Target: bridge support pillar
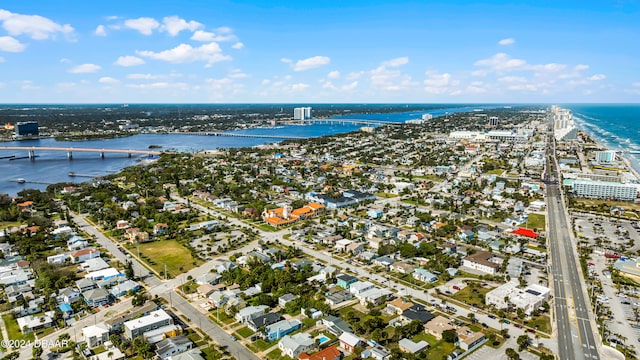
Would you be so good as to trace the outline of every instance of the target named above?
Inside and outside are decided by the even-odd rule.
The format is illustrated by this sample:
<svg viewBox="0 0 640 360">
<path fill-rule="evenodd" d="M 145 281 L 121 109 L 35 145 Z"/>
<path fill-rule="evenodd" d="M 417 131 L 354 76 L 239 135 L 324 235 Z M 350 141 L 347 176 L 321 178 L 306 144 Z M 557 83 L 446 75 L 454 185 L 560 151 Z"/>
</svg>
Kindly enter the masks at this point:
<svg viewBox="0 0 640 360">
<path fill-rule="evenodd" d="M 28 152 L 28 156 L 30 160 L 34 160 L 35 158 L 35 151 L 33 150 L 29 150 Z"/>
<path fill-rule="evenodd" d="M 100 152 L 100 155 L 101 159 L 104 159 L 105 155 L 104 156 L 104 152 Z"/>
<path fill-rule="evenodd" d="M 70 151 L 68 151 L 67 154 L 68 159 L 71 160 L 73 157 L 72 152 Z"/>
</svg>

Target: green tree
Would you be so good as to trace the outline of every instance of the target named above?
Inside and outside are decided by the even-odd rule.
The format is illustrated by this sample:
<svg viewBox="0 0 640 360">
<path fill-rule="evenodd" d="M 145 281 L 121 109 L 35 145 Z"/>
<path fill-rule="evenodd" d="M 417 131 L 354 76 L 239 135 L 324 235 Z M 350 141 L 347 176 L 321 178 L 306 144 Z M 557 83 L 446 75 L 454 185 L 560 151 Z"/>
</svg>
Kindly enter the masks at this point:
<svg viewBox="0 0 640 360">
<path fill-rule="evenodd" d="M 519 347 L 519 351 L 521 351 L 528 347 L 530 343 L 530 338 L 526 335 L 522 335 L 518 337 L 516 341 Z"/>
<path fill-rule="evenodd" d="M 442 332 L 442 339 L 447 342 L 450 343 L 455 343 L 457 339 L 457 334 L 455 329 L 449 329 Z"/>
</svg>

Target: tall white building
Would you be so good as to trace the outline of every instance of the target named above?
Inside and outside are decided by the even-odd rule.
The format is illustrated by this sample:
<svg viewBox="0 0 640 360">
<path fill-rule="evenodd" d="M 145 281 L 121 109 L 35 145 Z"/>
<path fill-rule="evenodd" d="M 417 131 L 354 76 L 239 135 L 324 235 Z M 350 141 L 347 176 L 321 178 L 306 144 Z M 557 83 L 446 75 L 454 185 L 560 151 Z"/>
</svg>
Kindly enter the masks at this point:
<svg viewBox="0 0 640 360">
<path fill-rule="evenodd" d="M 636 199 L 638 194 L 638 191 L 636 186 L 632 184 L 619 183 L 615 182 L 599 181 L 588 179 L 576 179 L 573 183 L 573 192 L 575 196 L 580 197 L 600 199 L 610 199 L 628 201 L 632 201 Z"/>
<path fill-rule="evenodd" d="M 536 284 L 532 284 L 523 289 L 519 287 L 518 283 L 514 281 L 511 281 L 497 288 L 492 290 L 485 295 L 485 303 L 488 305 L 493 305 L 497 308 L 506 308 L 509 306 L 513 306 L 524 310 L 525 314 L 529 315 L 536 309 L 549 299 L 550 289 Z"/>
<path fill-rule="evenodd" d="M 310 107 L 297 107 L 299 108 L 294 108 L 294 120 L 308 120 L 312 119 L 312 108 Z"/>
<path fill-rule="evenodd" d="M 615 159 L 616 151 L 612 150 L 608 150 L 604 151 L 596 151 L 595 154 L 595 158 L 596 162 L 601 163 L 610 163 L 614 161 L 615 161 Z"/>
</svg>

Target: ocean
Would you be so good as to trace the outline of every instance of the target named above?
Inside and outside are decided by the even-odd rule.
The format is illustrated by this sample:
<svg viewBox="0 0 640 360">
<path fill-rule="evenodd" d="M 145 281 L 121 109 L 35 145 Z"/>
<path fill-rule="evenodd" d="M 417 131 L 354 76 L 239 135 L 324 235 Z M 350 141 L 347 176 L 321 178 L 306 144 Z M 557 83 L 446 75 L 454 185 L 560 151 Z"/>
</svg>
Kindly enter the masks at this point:
<svg viewBox="0 0 640 360">
<path fill-rule="evenodd" d="M 584 131 L 602 145 L 612 150 L 623 151 L 636 151 L 640 152 L 640 104 L 566 104 L 560 106 L 571 110 L 575 121 L 581 131 Z M 625 155 L 632 163 L 637 170 L 640 171 L 640 154 L 627 153 Z"/>
</svg>

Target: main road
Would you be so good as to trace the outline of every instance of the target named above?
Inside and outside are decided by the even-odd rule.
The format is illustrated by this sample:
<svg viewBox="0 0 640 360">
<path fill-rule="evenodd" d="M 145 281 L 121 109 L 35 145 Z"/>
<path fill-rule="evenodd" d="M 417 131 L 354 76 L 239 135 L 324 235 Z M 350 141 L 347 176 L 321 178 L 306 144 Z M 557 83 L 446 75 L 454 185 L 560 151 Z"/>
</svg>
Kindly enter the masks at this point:
<svg viewBox="0 0 640 360">
<path fill-rule="evenodd" d="M 548 232 L 547 236 L 551 252 L 551 261 L 550 265 L 554 292 L 558 342 L 558 354 L 560 359 L 601 359 L 598 352 L 599 344 L 594 335 L 591 319 L 592 319 L 584 281 L 579 271 L 580 267 L 575 255 L 575 242 L 571 232 L 571 225 L 564 207 L 557 168 L 555 143 L 552 137 L 549 142 L 552 144 L 547 157 L 546 183 Z"/>
</svg>

